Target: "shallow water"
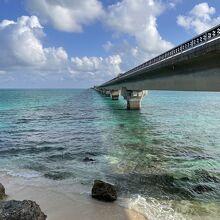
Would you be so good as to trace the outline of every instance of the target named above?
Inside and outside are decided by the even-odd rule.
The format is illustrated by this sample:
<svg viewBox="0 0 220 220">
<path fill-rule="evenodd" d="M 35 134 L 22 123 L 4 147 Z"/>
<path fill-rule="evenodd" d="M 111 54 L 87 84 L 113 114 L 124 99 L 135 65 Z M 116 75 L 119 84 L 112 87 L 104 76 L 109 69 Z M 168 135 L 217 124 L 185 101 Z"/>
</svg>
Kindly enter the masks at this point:
<svg viewBox="0 0 220 220">
<path fill-rule="evenodd" d="M 142 212 L 150 219 L 220 219 L 220 93 L 162 92 L 151 91 L 148 96 L 144 98 L 141 111 L 125 111 L 125 100 L 113 101 L 109 98 L 104 97 L 92 90 L 59 90 L 0 90 L 0 171 L 4 171 L 11 175 L 16 175 L 28 178 L 44 177 L 60 184 L 79 183 L 90 187 L 94 179 L 101 179 L 109 181 L 117 185 L 120 197 L 120 203 Z M 85 157 L 93 158 L 95 162 L 84 162 Z"/>
</svg>

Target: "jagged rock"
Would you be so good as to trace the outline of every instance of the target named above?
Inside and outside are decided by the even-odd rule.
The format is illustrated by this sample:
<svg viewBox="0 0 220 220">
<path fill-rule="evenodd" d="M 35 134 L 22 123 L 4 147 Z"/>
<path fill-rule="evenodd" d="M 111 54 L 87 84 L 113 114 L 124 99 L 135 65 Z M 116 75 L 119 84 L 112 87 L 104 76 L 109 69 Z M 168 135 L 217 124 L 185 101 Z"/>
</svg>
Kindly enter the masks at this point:
<svg viewBox="0 0 220 220">
<path fill-rule="evenodd" d="M 0 219 L 3 220 L 45 220 L 47 217 L 41 210 L 39 206 L 36 202 L 28 200 L 20 201 L 10 200 L 12 201 L 4 201 L 0 202 Z"/>
<path fill-rule="evenodd" d="M 0 200 L 4 198 L 6 196 L 5 191 L 5 190 L 4 186 L 0 183 Z"/>
<path fill-rule="evenodd" d="M 109 184 L 99 180 L 95 180 L 94 183 L 92 190 L 92 197 L 97 199 L 100 200 L 111 202 L 111 201 L 115 201 L 117 198 L 117 192 L 114 185 Z"/>
<path fill-rule="evenodd" d="M 85 162 L 94 162 L 95 160 L 91 158 L 87 157 L 86 157 L 82 160 Z"/>
</svg>

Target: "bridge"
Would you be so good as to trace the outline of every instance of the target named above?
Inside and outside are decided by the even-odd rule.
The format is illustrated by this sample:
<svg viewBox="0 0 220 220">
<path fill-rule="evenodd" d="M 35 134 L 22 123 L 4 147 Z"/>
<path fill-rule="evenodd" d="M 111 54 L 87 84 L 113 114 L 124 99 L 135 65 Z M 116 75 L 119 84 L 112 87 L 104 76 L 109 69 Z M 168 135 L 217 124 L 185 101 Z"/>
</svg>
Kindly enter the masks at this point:
<svg viewBox="0 0 220 220">
<path fill-rule="evenodd" d="M 93 88 L 98 91 L 107 96 L 109 96 L 114 100 L 118 100 L 120 93 L 127 101 L 127 109 L 141 109 L 141 99 L 147 94 L 147 90 L 164 90 L 187 91 L 220 91 L 220 24 L 197 36 L 150 60 L 126 72 L 121 74 L 109 81 L 101 85 Z"/>
</svg>

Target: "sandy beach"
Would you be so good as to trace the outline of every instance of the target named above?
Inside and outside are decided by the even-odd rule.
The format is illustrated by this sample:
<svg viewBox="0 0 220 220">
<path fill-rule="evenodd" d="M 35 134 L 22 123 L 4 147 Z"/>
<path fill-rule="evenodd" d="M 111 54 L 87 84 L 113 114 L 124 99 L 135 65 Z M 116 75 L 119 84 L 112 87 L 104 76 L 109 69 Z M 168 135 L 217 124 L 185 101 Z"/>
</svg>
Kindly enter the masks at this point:
<svg viewBox="0 0 220 220">
<path fill-rule="evenodd" d="M 49 186 L 46 182 L 42 182 L 42 186 L 36 186 L 36 184 L 32 184 L 29 180 L 23 180 L 25 179 L 9 176 L 0 176 L 0 182 L 5 186 L 7 195 L 8 195 L 7 200 L 32 200 L 37 202 L 40 206 L 42 210 L 47 216 L 48 220 L 79 220 L 108 220 L 112 219 L 119 220 L 147 220 L 142 215 L 132 210 L 121 207 L 116 203 L 108 203 L 102 202 L 92 199 L 89 195 L 77 193 L 68 192 L 68 190 L 64 190 L 57 185 Z"/>
</svg>

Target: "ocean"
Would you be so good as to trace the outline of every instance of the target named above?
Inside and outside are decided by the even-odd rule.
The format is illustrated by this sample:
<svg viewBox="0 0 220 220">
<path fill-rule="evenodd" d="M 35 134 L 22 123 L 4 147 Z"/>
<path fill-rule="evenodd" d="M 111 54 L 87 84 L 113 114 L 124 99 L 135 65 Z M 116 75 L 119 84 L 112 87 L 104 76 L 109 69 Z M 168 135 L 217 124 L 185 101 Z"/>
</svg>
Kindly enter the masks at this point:
<svg viewBox="0 0 220 220">
<path fill-rule="evenodd" d="M 119 194 L 119 205 L 128 207 L 142 213 L 150 220 L 177 220 L 182 219 L 209 220 L 220 219 L 220 93 L 196 92 L 151 91 L 142 101 L 142 109 L 138 111 L 127 111 L 125 101 L 121 98 L 116 102 L 90 89 L 34 89 L 25 90 L 19 89 L 5 89 L 0 91 L 0 172 L 30 180 L 40 178 L 63 186 L 71 184 L 80 184 L 88 188 L 88 193 L 95 179 L 100 179 L 115 184 Z M 85 161 L 86 156 L 94 161 Z"/>
</svg>

